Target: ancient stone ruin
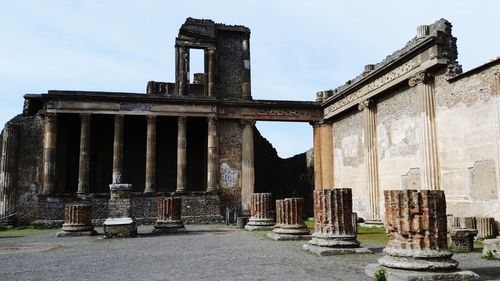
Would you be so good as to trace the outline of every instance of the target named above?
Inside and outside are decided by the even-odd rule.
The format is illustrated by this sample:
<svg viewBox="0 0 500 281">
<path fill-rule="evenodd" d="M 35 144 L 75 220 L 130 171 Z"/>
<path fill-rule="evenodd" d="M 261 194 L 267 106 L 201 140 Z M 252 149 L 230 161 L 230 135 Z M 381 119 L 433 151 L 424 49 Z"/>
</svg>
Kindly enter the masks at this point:
<svg viewBox="0 0 500 281">
<path fill-rule="evenodd" d="M 322 256 L 338 254 L 357 253 L 372 253 L 366 248 L 360 247 L 360 243 L 357 239 L 356 226 L 356 220 L 353 220 L 352 205 L 352 191 L 348 188 L 336 188 L 334 189 L 326 189 L 314 191 L 314 213 L 315 231 L 312 235 L 312 239 L 308 243 L 304 245 L 304 249 L 318 255 Z"/>
<path fill-rule="evenodd" d="M 303 210 L 303 198 L 284 198 L 286 199 L 276 200 L 276 224 L 271 233 L 268 233 L 268 237 L 276 241 L 287 240 L 306 240 L 310 239 L 310 233 L 303 220 L 304 213 Z"/>
<path fill-rule="evenodd" d="M 251 207 L 251 216 L 248 222 L 244 228 L 250 231 L 272 229 L 275 223 L 272 210 L 272 193 L 255 193 L 251 195 L 251 199 L 250 203 Z"/>
<path fill-rule="evenodd" d="M 154 228 L 153 232 L 157 233 L 168 232 L 177 232 L 185 230 L 184 224 L 181 217 L 182 205 L 182 199 L 179 197 L 159 197 L 157 203 L 157 208 L 158 216 Z"/>
<path fill-rule="evenodd" d="M 65 205 L 65 211 L 64 222 L 62 228 L 62 232 L 57 233 L 57 237 L 76 236 L 89 236 L 97 234 L 94 228 L 92 220 L 92 205 L 85 203 L 70 203 Z"/>
<path fill-rule="evenodd" d="M 108 213 L 109 217 L 103 223 L 105 237 L 133 237 L 137 236 L 137 226 L 135 217 L 132 214 L 132 205 L 131 194 L 132 184 L 120 184 L 116 183 L 110 185 L 110 191 L 111 193 L 108 205 L 109 210 Z"/>
</svg>

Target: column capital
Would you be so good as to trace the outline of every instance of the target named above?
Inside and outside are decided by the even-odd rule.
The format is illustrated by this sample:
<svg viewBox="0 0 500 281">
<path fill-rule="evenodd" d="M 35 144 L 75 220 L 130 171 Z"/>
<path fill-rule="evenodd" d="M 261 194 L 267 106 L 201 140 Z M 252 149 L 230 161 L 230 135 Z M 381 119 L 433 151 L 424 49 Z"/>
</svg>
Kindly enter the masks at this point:
<svg viewBox="0 0 500 281">
<path fill-rule="evenodd" d="M 184 127 L 187 122 L 187 117 L 185 116 L 179 116 L 178 119 L 178 125 L 184 125 Z"/>
<path fill-rule="evenodd" d="M 241 125 L 245 126 L 246 125 L 253 125 L 251 126 L 255 125 L 256 121 L 253 119 L 242 119 L 240 120 L 241 124 Z"/>
<path fill-rule="evenodd" d="M 362 101 L 358 104 L 358 109 L 359 111 L 363 111 L 365 108 L 369 108 L 374 106 L 375 104 L 373 100 L 371 99 L 366 99 Z"/>
<path fill-rule="evenodd" d="M 432 82 L 434 80 L 434 76 L 433 76 L 426 71 L 421 71 L 416 74 L 408 80 L 408 85 L 411 87 L 413 87 L 421 83 L 427 84 Z"/>
<path fill-rule="evenodd" d="M 55 123 L 56 121 L 56 117 L 57 117 L 56 113 L 46 113 L 44 114 L 46 122 L 51 123 Z"/>
<path fill-rule="evenodd" d="M 157 117 L 156 115 L 146 115 L 146 119 L 149 121 L 156 121 Z"/>
<path fill-rule="evenodd" d="M 315 121 L 309 122 L 310 125 L 314 127 L 319 127 L 328 125 L 329 126 L 333 124 L 331 121 L 323 120 L 319 121 Z"/>
<path fill-rule="evenodd" d="M 86 122 L 90 121 L 91 115 L 90 113 L 80 113 L 79 115 L 82 122 Z"/>
<path fill-rule="evenodd" d="M 123 115 L 118 114 L 114 115 L 114 121 L 115 123 L 120 122 L 122 122 L 123 121 L 124 115 Z"/>
</svg>

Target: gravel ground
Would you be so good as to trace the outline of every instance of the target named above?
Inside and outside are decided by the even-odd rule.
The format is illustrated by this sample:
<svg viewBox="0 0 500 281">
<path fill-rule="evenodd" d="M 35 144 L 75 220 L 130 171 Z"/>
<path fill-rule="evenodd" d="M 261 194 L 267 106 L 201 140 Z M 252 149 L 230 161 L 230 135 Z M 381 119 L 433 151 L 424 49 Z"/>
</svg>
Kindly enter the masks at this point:
<svg viewBox="0 0 500 281">
<path fill-rule="evenodd" d="M 157 236 L 150 235 L 152 227 L 143 225 L 139 229 L 140 237 L 125 239 L 103 239 L 99 236 L 91 237 L 75 237 L 55 238 L 56 230 L 39 231 L 23 236 L 9 236 L 0 234 L 0 280 L 187 280 L 371 280 L 364 272 L 365 265 L 375 263 L 380 256 L 383 245 L 365 245 L 375 250 L 377 254 L 351 255 L 328 257 L 317 257 L 302 250 L 302 242 L 277 242 L 265 238 L 262 233 L 251 233 L 224 226 L 210 226 L 188 225 L 188 233 Z M 480 253 L 459 254 L 454 256 L 460 263 L 461 268 L 470 269 L 481 275 L 486 280 L 500 280 L 500 262 L 481 259 Z M 97 229 L 101 234 L 103 229 Z"/>
</svg>

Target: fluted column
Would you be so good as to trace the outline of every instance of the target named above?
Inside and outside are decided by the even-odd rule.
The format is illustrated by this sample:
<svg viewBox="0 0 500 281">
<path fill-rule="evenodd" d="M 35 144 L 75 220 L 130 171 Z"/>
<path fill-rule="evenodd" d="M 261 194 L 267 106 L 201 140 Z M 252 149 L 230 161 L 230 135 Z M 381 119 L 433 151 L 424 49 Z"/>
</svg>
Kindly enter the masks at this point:
<svg viewBox="0 0 500 281">
<path fill-rule="evenodd" d="M 213 48 L 208 48 L 207 52 L 208 54 L 208 71 L 207 76 L 208 74 L 208 79 L 207 88 L 208 86 L 207 95 L 210 97 L 215 95 L 215 85 L 214 81 L 215 73 L 215 49 Z"/>
<path fill-rule="evenodd" d="M 14 221 L 14 217 L 10 215 L 15 214 L 16 196 L 17 161 L 18 143 L 18 129 L 17 125 L 7 123 L 4 128 L 3 132 L 2 143 L 1 142 L 2 148 L 0 158 L 0 222 L 4 222 L 9 223 Z"/>
<path fill-rule="evenodd" d="M 255 122 L 254 120 L 242 120 L 243 127 L 242 132 L 242 181 L 241 194 L 242 210 L 244 214 L 250 214 L 250 197 L 254 190 L 255 175 L 254 170 L 254 145 L 253 130 Z"/>
<path fill-rule="evenodd" d="M 181 215 L 182 211 L 182 199 L 179 197 L 159 197 L 157 200 L 157 218 L 156 223 L 154 226 L 155 229 L 154 232 L 158 232 L 178 230 L 184 229 L 184 226 Z"/>
<path fill-rule="evenodd" d="M 281 200 L 276 200 L 276 224 L 272 232 L 268 234 L 268 237 L 275 240 L 297 240 L 308 239 L 310 238 L 309 231 L 303 220 L 303 198 L 286 198 Z"/>
<path fill-rule="evenodd" d="M 457 267 L 458 263 L 451 258 L 453 254 L 448 251 L 447 238 L 446 202 L 444 192 L 440 190 L 384 190 L 385 206 L 385 219 L 386 229 L 389 239 L 386 247 L 384 251 L 385 256 L 379 259 L 379 263 L 384 266 L 404 269 L 419 270 L 436 270 L 449 269 Z"/>
<path fill-rule="evenodd" d="M 432 76 L 425 72 L 421 72 L 409 80 L 409 85 L 412 87 L 416 87 L 417 95 L 419 96 L 421 107 L 421 133 L 420 140 L 421 162 L 421 179 L 422 189 L 436 190 L 440 190 L 440 183 L 439 166 L 437 145 L 436 128 L 435 98 L 433 78 Z"/>
<path fill-rule="evenodd" d="M 330 189 L 334 187 L 333 168 L 333 128 L 331 123 L 318 122 L 313 124 L 314 152 L 314 168 L 315 190 Z"/>
<path fill-rule="evenodd" d="M 250 231 L 269 229 L 274 225 L 274 221 L 272 213 L 272 193 L 252 193 L 251 196 L 251 216 L 248 222 L 244 228 Z"/>
<path fill-rule="evenodd" d="M 113 154 L 113 158 L 112 181 L 113 184 L 117 184 L 122 183 L 123 161 L 123 141 L 124 127 L 123 129 L 124 123 L 124 115 L 115 115 L 114 120 L 114 133 Z"/>
<path fill-rule="evenodd" d="M 78 232 L 93 231 L 94 227 L 92 220 L 92 205 L 84 203 L 69 203 L 65 205 L 64 218 L 64 223 L 62 229 L 69 232 Z"/>
<path fill-rule="evenodd" d="M 245 99 L 252 99 L 251 93 L 250 64 L 250 43 L 249 38 L 247 38 L 242 41 L 242 51 L 243 67 L 242 88 L 242 98 Z"/>
<path fill-rule="evenodd" d="M 43 170 L 43 193 L 53 193 L 55 190 L 56 159 L 57 130 L 56 114 L 50 113 L 45 114 L 44 134 L 43 163 L 44 163 Z"/>
<path fill-rule="evenodd" d="M 373 220 L 380 220 L 379 199 L 379 181 L 378 164 L 377 151 L 376 128 L 376 106 L 369 100 L 365 100 L 359 104 L 358 109 L 362 111 L 363 117 L 364 139 L 366 166 L 366 174 L 368 193 L 369 204 L 368 215 L 368 219 Z"/>
<path fill-rule="evenodd" d="M 89 168 L 90 148 L 90 142 L 91 120 L 91 114 L 80 114 L 81 125 L 80 136 L 80 147 L 79 164 L 78 187 L 77 194 L 84 194 L 89 192 L 89 180 L 90 172 Z"/>
<path fill-rule="evenodd" d="M 217 119 L 214 117 L 208 117 L 208 124 L 207 157 L 207 192 L 216 192 L 218 189 L 218 175 L 219 171 L 218 158 L 218 147 L 217 124 Z"/>
<path fill-rule="evenodd" d="M 176 192 L 181 193 L 186 191 L 186 162 L 187 164 L 186 155 L 186 147 L 187 143 L 186 136 L 186 127 L 187 117 L 180 116 L 182 117 L 178 117 L 178 130 L 177 153 L 177 185 Z"/>
<path fill-rule="evenodd" d="M 156 116 L 147 116 L 147 132 L 146 155 L 146 161 L 145 188 L 144 193 L 151 193 L 156 192 Z"/>
</svg>

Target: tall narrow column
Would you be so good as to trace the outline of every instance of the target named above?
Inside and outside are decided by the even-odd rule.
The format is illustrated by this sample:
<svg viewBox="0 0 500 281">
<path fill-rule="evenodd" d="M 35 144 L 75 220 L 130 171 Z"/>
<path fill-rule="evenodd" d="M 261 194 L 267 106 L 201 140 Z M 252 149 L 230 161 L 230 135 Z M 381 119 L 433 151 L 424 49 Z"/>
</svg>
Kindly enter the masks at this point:
<svg viewBox="0 0 500 281">
<path fill-rule="evenodd" d="M 363 117 L 364 135 L 365 159 L 367 159 L 366 166 L 366 175 L 368 191 L 369 206 L 368 215 L 368 219 L 378 221 L 380 220 L 379 195 L 379 180 L 378 167 L 376 133 L 376 106 L 369 100 L 365 100 L 359 104 L 358 109 L 362 111 Z"/>
<path fill-rule="evenodd" d="M 13 222 L 14 220 L 13 214 L 15 213 L 16 191 L 17 160 L 18 142 L 18 126 L 7 123 L 4 127 L 2 141 L 2 151 L 0 159 L 0 222 L 9 223 Z"/>
<path fill-rule="evenodd" d="M 90 140 L 91 118 L 91 114 L 81 114 L 80 117 L 81 122 L 80 143 L 79 169 L 78 183 L 78 187 L 77 194 L 84 194 L 89 192 L 89 162 Z"/>
<path fill-rule="evenodd" d="M 147 132 L 146 155 L 146 169 L 145 188 L 144 193 L 151 193 L 156 192 L 156 116 L 147 116 Z"/>
<path fill-rule="evenodd" d="M 207 94 L 209 97 L 214 96 L 215 84 L 214 85 L 215 69 L 215 50 L 214 48 L 210 48 L 207 50 L 208 54 L 208 71 L 207 76 L 208 74 L 208 79 L 207 88 L 208 86 Z"/>
<path fill-rule="evenodd" d="M 124 129 L 123 131 L 124 115 L 115 115 L 114 120 L 114 132 L 113 155 L 113 164 L 112 183 L 117 184 L 122 183 L 123 159 L 123 135 Z"/>
<path fill-rule="evenodd" d="M 217 121 L 215 117 L 208 117 L 208 139 L 207 144 L 208 142 L 207 155 L 207 192 L 216 192 L 218 188 L 218 172 L 219 168 L 218 161 L 218 146 L 217 125 Z"/>
<path fill-rule="evenodd" d="M 177 76 L 178 86 L 178 95 L 187 95 L 187 86 L 188 88 L 187 81 L 187 65 L 188 65 L 187 61 L 187 57 L 186 48 L 183 46 L 179 46 L 177 47 L 178 51 L 178 61 L 177 66 L 178 64 L 178 70 L 176 76 Z"/>
<path fill-rule="evenodd" d="M 437 145 L 436 128 L 435 121 L 436 117 L 435 108 L 435 97 L 433 81 L 433 77 L 425 72 L 421 72 L 409 80 L 409 87 L 415 87 L 421 103 L 421 136 L 420 140 L 421 160 L 421 181 L 423 189 L 436 190 L 440 190 L 440 184 L 439 167 Z"/>
<path fill-rule="evenodd" d="M 241 194 L 242 210 L 244 214 L 250 214 L 250 197 L 253 192 L 254 194 L 254 183 L 255 179 L 254 168 L 254 147 L 253 130 L 255 122 L 254 120 L 242 120 L 243 127 L 242 134 L 242 181 Z"/>
<path fill-rule="evenodd" d="M 187 144 L 186 137 L 186 124 L 187 118 L 182 116 L 178 118 L 178 130 L 177 163 L 177 185 L 176 192 L 181 193 L 186 191 L 186 145 Z"/>
<path fill-rule="evenodd" d="M 50 113 L 45 114 L 44 135 L 43 164 L 43 193 L 52 193 L 55 191 L 56 157 L 57 130 L 56 118 L 56 114 Z"/>
<path fill-rule="evenodd" d="M 328 189 L 332 189 L 334 185 L 333 172 L 333 129 L 332 124 L 322 122 L 313 123 L 314 141 L 314 168 L 315 186 L 315 190 Z"/>
<path fill-rule="evenodd" d="M 249 37 L 242 41 L 242 51 L 243 67 L 242 88 L 242 98 L 245 99 L 252 99 L 251 93 L 250 64 L 250 46 Z"/>
</svg>

